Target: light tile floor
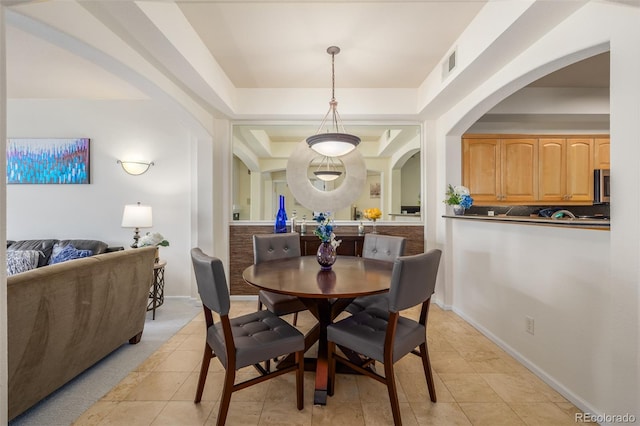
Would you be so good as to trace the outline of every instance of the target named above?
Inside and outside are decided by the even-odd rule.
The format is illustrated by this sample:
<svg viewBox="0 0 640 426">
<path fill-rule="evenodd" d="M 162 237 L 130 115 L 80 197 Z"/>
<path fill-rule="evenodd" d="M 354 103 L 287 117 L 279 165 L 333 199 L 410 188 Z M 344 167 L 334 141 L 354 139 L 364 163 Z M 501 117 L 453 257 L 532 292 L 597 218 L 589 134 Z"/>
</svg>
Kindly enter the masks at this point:
<svg viewBox="0 0 640 426">
<path fill-rule="evenodd" d="M 428 325 L 428 341 L 435 381 L 438 403 L 430 402 L 420 358 L 409 354 L 396 364 L 396 377 L 403 425 L 545 425 L 572 425 L 577 408 L 454 313 L 432 305 Z M 201 404 L 193 403 L 199 369 L 204 346 L 204 321 L 202 313 L 168 341 L 76 421 L 74 425 L 181 425 L 215 425 L 224 372 L 216 358 L 212 360 Z M 305 408 L 299 412 L 295 405 L 295 375 L 287 374 L 232 394 L 227 425 L 389 425 L 393 423 L 386 387 L 367 377 L 352 375 L 337 375 L 335 396 L 329 398 L 326 406 L 313 406 L 314 377 L 312 372 L 305 372 Z M 256 302 L 233 301 L 231 317 L 256 310 Z M 304 333 L 314 322 L 312 316 L 306 312 L 299 315 L 298 326 Z M 241 375 L 255 375 L 255 370 L 249 368 L 239 371 Z M 419 312 L 411 310 L 403 314 L 416 318 Z"/>
</svg>

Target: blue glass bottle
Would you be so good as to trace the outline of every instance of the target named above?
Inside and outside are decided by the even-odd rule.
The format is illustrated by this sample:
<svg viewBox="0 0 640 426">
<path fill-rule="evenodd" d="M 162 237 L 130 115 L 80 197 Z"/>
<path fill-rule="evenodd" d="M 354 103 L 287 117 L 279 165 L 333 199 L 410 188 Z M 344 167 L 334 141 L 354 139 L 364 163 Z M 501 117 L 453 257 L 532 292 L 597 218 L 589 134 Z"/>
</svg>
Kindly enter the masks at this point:
<svg viewBox="0 0 640 426">
<path fill-rule="evenodd" d="M 287 216 L 285 208 L 285 203 L 284 196 L 280 194 L 279 199 L 279 209 L 277 213 L 274 228 L 274 233 L 287 233 L 287 228 L 286 224 L 287 220 Z"/>
</svg>

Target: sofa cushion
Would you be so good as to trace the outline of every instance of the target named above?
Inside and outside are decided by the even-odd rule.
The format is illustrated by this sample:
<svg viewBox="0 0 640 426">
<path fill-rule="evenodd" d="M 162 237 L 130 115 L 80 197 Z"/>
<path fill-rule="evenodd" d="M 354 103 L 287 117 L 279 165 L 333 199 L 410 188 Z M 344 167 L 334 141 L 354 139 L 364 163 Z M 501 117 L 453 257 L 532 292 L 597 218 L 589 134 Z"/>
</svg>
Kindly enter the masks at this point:
<svg viewBox="0 0 640 426">
<path fill-rule="evenodd" d="M 76 249 L 83 250 L 91 250 L 94 255 L 101 254 L 107 252 L 108 245 L 103 242 L 98 240 L 84 239 L 70 239 L 66 240 L 61 240 L 57 243 L 63 247 L 69 244 L 73 245 Z"/>
<path fill-rule="evenodd" d="M 38 239 L 36 240 L 25 240 L 15 241 L 11 246 L 7 248 L 7 251 L 26 250 L 35 250 L 41 252 L 41 255 L 39 260 L 38 267 L 43 266 L 48 264 L 54 244 L 59 241 L 56 239 Z"/>
<path fill-rule="evenodd" d="M 36 268 L 41 256 L 41 252 L 34 250 L 20 250 L 16 251 L 7 251 L 7 274 L 8 276 L 23 272 Z"/>
<path fill-rule="evenodd" d="M 71 244 L 67 244 L 54 254 L 53 253 L 50 260 L 50 264 L 54 264 L 59 263 L 70 260 L 86 257 L 92 256 L 93 252 L 90 250 L 81 250 L 77 249 Z"/>
</svg>

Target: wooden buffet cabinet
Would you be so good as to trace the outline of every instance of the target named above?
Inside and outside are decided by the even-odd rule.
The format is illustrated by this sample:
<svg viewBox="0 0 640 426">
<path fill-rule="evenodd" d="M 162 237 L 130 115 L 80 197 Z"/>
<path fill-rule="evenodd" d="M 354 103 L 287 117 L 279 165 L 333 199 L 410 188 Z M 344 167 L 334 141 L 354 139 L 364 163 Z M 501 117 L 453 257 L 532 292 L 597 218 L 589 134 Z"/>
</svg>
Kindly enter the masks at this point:
<svg viewBox="0 0 640 426">
<path fill-rule="evenodd" d="M 609 168 L 609 135 L 494 135 L 464 135 L 462 141 L 463 183 L 470 191 L 476 205 L 545 205 L 551 203 L 561 203 L 567 205 L 590 205 L 593 201 L 593 170 L 597 168 Z"/>
<path fill-rule="evenodd" d="M 337 249 L 337 255 L 356 256 L 362 257 L 362 252 L 364 240 L 364 235 L 350 234 L 341 234 L 336 236 L 336 239 L 342 241 Z M 321 242 L 319 238 L 312 234 L 306 234 L 304 235 L 300 235 L 301 249 L 301 255 L 304 256 L 316 254 Z"/>
<path fill-rule="evenodd" d="M 259 291 L 245 282 L 242 277 L 242 271 L 247 267 L 253 264 L 253 234 L 268 234 L 273 233 L 273 224 L 245 224 L 241 222 L 233 222 L 229 227 L 229 272 L 228 277 L 231 296 L 256 295 Z M 391 235 L 406 237 L 405 255 L 412 255 L 424 252 L 424 225 L 420 223 L 399 223 L 392 222 L 385 224 L 380 222 L 377 226 L 378 232 L 383 235 Z M 337 251 L 339 256 L 361 256 L 364 236 L 358 235 L 357 223 L 351 224 L 340 224 L 337 230 L 337 238 L 343 240 Z M 302 255 L 315 255 L 320 242 L 318 237 L 310 233 L 300 236 Z M 371 231 L 369 226 L 366 231 Z"/>
</svg>

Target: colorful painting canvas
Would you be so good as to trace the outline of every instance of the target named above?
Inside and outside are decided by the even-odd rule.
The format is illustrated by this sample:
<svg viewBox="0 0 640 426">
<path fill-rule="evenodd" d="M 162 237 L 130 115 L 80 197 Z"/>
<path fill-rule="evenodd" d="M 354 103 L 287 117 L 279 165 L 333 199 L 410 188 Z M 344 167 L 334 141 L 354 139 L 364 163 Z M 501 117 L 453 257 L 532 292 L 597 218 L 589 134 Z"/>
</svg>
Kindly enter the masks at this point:
<svg viewBox="0 0 640 426">
<path fill-rule="evenodd" d="M 7 183 L 12 184 L 90 184 L 89 151 L 89 145 L 90 139 L 86 138 L 66 139 L 48 139 L 8 139 L 7 146 Z"/>
</svg>

